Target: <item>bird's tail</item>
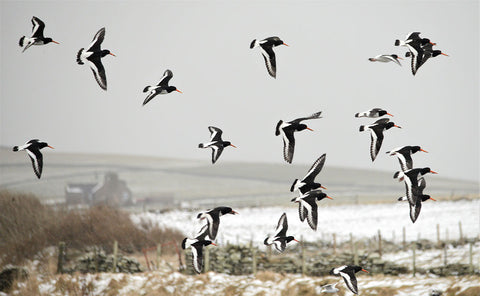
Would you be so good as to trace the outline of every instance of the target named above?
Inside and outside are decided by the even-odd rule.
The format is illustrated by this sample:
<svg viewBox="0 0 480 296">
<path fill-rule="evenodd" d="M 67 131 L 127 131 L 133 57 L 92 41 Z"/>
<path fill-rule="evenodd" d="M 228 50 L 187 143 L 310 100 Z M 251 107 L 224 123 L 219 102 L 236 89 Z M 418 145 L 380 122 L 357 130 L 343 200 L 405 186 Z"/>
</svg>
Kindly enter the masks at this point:
<svg viewBox="0 0 480 296">
<path fill-rule="evenodd" d="M 276 128 L 275 133 L 276 136 L 280 135 L 280 126 L 283 122 L 281 119 L 277 124 Z"/>
<path fill-rule="evenodd" d="M 359 128 L 360 133 L 361 132 L 365 130 L 365 126 L 363 125 L 362 124 Z"/>
<path fill-rule="evenodd" d="M 259 41 L 258 43 L 257 39 L 255 39 L 251 42 L 250 47 L 250 49 L 252 49 L 257 46 L 259 46 Z"/>
<path fill-rule="evenodd" d="M 81 54 L 83 53 L 84 49 L 85 48 L 82 48 L 78 51 L 77 56 L 77 60 L 76 58 L 77 63 L 81 65 L 84 64 L 82 60 L 81 59 Z"/>
<path fill-rule="evenodd" d="M 356 112 L 355 117 L 359 117 L 360 113 L 357 113 Z"/>
<path fill-rule="evenodd" d="M 19 46 L 22 47 L 24 46 L 24 42 L 25 36 L 22 36 L 19 41 Z"/>
<path fill-rule="evenodd" d="M 149 91 L 150 86 L 146 86 L 143 90 L 144 93 L 148 91 Z"/>
<path fill-rule="evenodd" d="M 399 46 L 400 44 L 400 40 L 397 39 L 397 41 L 396 39 L 394 44 L 395 46 Z"/>
<path fill-rule="evenodd" d="M 290 191 L 293 192 L 295 188 L 296 183 L 297 185 L 298 179 L 295 179 L 295 180 L 291 186 Z"/>
<path fill-rule="evenodd" d="M 396 179 L 398 178 L 399 183 L 400 182 L 404 180 L 405 174 L 403 172 L 399 171 L 398 171 L 394 173 L 393 178 Z"/>
<path fill-rule="evenodd" d="M 19 146 L 14 146 L 13 148 L 13 152 L 14 150 L 15 152 L 19 150 L 18 147 Z"/>
<path fill-rule="evenodd" d="M 198 146 L 198 148 L 205 148 L 205 145 L 202 143 L 201 142 Z"/>
</svg>

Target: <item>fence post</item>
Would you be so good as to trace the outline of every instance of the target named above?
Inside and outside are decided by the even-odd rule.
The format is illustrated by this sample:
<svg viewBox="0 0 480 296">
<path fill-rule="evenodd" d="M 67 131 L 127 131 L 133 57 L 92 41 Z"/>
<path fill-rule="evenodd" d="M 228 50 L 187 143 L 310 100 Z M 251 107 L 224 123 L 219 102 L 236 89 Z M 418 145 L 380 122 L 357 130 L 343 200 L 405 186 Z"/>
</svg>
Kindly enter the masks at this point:
<svg viewBox="0 0 480 296">
<path fill-rule="evenodd" d="M 118 248 L 118 244 L 117 240 L 115 240 L 113 246 L 113 263 L 112 272 L 114 272 L 115 273 L 117 269 L 117 258 Z"/>
<path fill-rule="evenodd" d="M 355 243 L 354 244 L 354 265 L 359 265 L 358 250 L 357 242 Z"/>
<path fill-rule="evenodd" d="M 444 247 L 444 266 L 446 267 L 448 262 L 447 261 L 447 244 L 445 244 Z"/>
<path fill-rule="evenodd" d="M 413 277 L 415 277 L 416 271 L 416 264 L 415 260 L 416 254 L 416 243 L 415 241 L 412 245 L 412 265 Z"/>
<path fill-rule="evenodd" d="M 403 235 L 402 241 L 403 249 L 405 252 L 406 248 L 406 230 L 404 226 L 402 229 L 402 237 Z"/>
<path fill-rule="evenodd" d="M 161 248 L 161 244 L 157 244 L 156 257 L 156 269 L 158 270 L 160 264 Z"/>
<path fill-rule="evenodd" d="M 474 272 L 473 263 L 473 242 L 472 240 L 469 244 L 469 272 L 472 276 Z"/>
<path fill-rule="evenodd" d="M 256 275 L 257 271 L 256 253 L 256 249 L 251 246 L 252 260 L 252 271 L 254 276 Z"/>
<path fill-rule="evenodd" d="M 440 228 L 439 224 L 436 225 L 437 235 L 437 244 L 439 247 L 440 243 Z"/>
<path fill-rule="evenodd" d="M 208 265 L 210 265 L 209 254 L 209 248 L 207 247 L 203 249 L 205 250 L 204 258 L 204 271 L 205 273 L 209 271 L 210 270 L 210 266 Z"/>
<path fill-rule="evenodd" d="M 382 239 L 381 232 L 382 231 L 378 230 L 378 248 L 380 259 L 382 256 Z"/>
<path fill-rule="evenodd" d="M 57 273 L 62 274 L 63 274 L 64 257 L 65 249 L 65 242 L 60 242 L 58 248 L 59 253 L 58 254 L 57 269 Z"/>
</svg>

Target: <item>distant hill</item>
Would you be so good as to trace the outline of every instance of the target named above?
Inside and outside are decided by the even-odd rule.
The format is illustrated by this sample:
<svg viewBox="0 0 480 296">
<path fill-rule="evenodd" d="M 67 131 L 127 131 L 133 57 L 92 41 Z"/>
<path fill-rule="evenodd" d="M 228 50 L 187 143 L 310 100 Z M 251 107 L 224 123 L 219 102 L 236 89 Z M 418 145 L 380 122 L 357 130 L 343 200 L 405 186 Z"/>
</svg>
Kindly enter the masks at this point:
<svg viewBox="0 0 480 296">
<path fill-rule="evenodd" d="M 38 180 L 33 172 L 30 161 L 24 153 L 12 153 L 9 149 L 1 148 L 0 153 L 0 188 L 18 191 L 32 192 L 46 199 L 63 200 L 65 185 L 69 183 L 81 183 L 102 182 L 105 172 L 116 172 L 120 178 L 126 181 L 135 198 L 140 199 L 162 197 L 174 197 L 177 202 L 192 202 L 196 204 L 214 205 L 226 202 L 243 205 L 258 205 L 287 204 L 294 195 L 289 190 L 294 178 L 303 178 L 310 165 L 298 165 L 262 163 L 238 163 L 222 160 L 213 165 L 207 161 L 116 155 L 80 154 L 70 154 L 46 151 L 44 155 L 44 166 L 42 179 Z M 390 172 L 334 167 L 329 167 L 328 162 L 316 180 L 327 188 L 326 193 L 335 199 L 332 203 L 337 203 L 391 201 L 404 194 L 404 184 L 398 182 L 392 178 L 394 171 Z M 438 198 L 463 197 L 479 197 L 479 183 L 475 182 L 442 178 L 441 175 L 426 176 L 427 184 L 426 193 Z"/>
</svg>

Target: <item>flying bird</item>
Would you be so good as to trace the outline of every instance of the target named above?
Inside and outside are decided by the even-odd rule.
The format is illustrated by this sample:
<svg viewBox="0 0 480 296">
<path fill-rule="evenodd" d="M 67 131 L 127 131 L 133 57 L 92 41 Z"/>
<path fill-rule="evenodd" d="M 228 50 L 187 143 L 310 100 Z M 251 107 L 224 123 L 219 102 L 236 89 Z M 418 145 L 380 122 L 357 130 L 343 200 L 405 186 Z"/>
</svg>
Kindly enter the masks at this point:
<svg viewBox="0 0 480 296">
<path fill-rule="evenodd" d="M 336 293 L 340 290 L 335 286 L 339 283 L 334 283 L 336 284 L 328 284 L 320 287 L 320 293 Z"/>
<path fill-rule="evenodd" d="M 239 213 L 235 211 L 230 207 L 221 206 L 213 209 L 206 210 L 205 212 L 202 212 L 197 215 L 197 219 L 201 220 L 206 219 L 207 223 L 208 231 L 208 235 L 210 239 L 214 240 L 216 237 L 218 230 L 220 221 L 220 217 L 227 214 L 232 214 L 234 215 Z"/>
<path fill-rule="evenodd" d="M 378 120 L 372 124 L 367 126 L 363 125 L 359 127 L 360 132 L 364 131 L 368 128 L 370 130 L 371 138 L 370 153 L 372 161 L 374 161 L 381 147 L 384 138 L 383 131 L 389 129 L 393 127 L 402 128 L 394 124 L 394 122 L 390 122 L 388 118 L 383 118 Z"/>
<path fill-rule="evenodd" d="M 47 147 L 54 149 L 51 145 L 50 147 L 46 142 L 41 142 L 37 139 L 34 139 L 27 142 L 21 146 L 14 146 L 12 151 L 19 151 L 26 150 L 28 155 L 30 158 L 34 172 L 40 180 L 42 172 L 43 164 L 43 156 L 39 149 Z"/>
<path fill-rule="evenodd" d="M 402 58 L 395 54 L 390 54 L 392 55 L 378 55 L 372 58 L 369 58 L 369 61 L 374 62 L 381 62 L 383 63 L 394 62 L 401 66 L 399 59 L 403 59 Z"/>
<path fill-rule="evenodd" d="M 323 118 L 320 116 L 322 111 L 315 113 L 310 116 L 296 119 L 289 122 L 284 122 L 281 119 L 277 124 L 275 132 L 276 136 L 282 135 L 284 146 L 283 152 L 285 161 L 291 163 L 293 159 L 295 144 L 294 132 L 303 131 L 301 130 L 307 129 L 313 131 L 313 130 L 300 122 L 304 120 L 315 119 Z"/>
<path fill-rule="evenodd" d="M 167 94 L 176 91 L 180 93 L 183 93 L 174 86 L 169 86 L 168 84 L 173 75 L 172 71 L 167 69 L 164 73 L 163 76 L 160 81 L 156 86 L 146 86 L 143 91 L 145 94 L 145 92 L 149 92 L 143 103 L 144 106 L 146 104 L 156 96 L 160 94 Z"/>
<path fill-rule="evenodd" d="M 209 240 L 204 240 L 208 232 L 208 226 L 204 225 L 194 239 L 184 238 L 181 245 L 183 249 L 191 248 L 192 256 L 192 266 L 195 271 L 199 274 L 201 273 L 203 266 L 203 247 L 211 244 L 212 245 L 216 246 L 216 244 Z"/>
<path fill-rule="evenodd" d="M 433 46 L 430 42 L 426 44 L 421 46 L 419 50 L 417 47 L 416 57 L 413 52 L 408 52 L 404 55 L 407 57 L 411 57 L 412 61 L 412 74 L 414 69 L 414 74 L 415 75 L 419 68 L 424 65 L 427 60 L 433 57 L 435 57 L 439 55 L 442 55 L 449 56 L 440 50 L 433 50 Z"/>
<path fill-rule="evenodd" d="M 291 201 L 299 204 L 299 217 L 302 222 L 306 219 L 308 224 L 312 229 L 316 231 L 318 222 L 318 207 L 316 202 L 326 198 L 333 199 L 328 196 L 319 189 L 315 189 L 317 190 L 312 190 L 302 195 L 292 199 Z"/>
<path fill-rule="evenodd" d="M 44 22 L 37 17 L 33 16 L 31 20 L 31 21 L 33 25 L 32 30 L 32 34 L 30 37 L 22 36 L 19 41 L 19 46 L 24 48 L 22 52 L 23 52 L 31 46 L 34 45 L 43 45 L 47 44 L 51 42 L 58 44 L 60 43 L 56 41 L 55 41 L 48 37 L 44 37 L 44 30 L 45 26 Z"/>
<path fill-rule="evenodd" d="M 386 152 L 388 154 L 391 156 L 396 155 L 399 161 L 402 171 L 406 171 L 407 170 L 412 169 L 413 163 L 412 158 L 412 154 L 417 153 L 415 152 L 421 151 L 427 153 L 429 152 L 423 149 L 419 146 L 401 146 L 403 147 L 398 147 Z"/>
<path fill-rule="evenodd" d="M 437 201 L 434 199 L 430 197 L 432 196 L 423 194 L 423 190 L 424 190 L 426 186 L 426 182 L 424 178 L 422 177 L 420 178 L 419 178 L 417 186 L 416 185 L 413 189 L 412 188 L 415 202 L 413 205 L 409 203 L 410 211 L 410 217 L 412 222 L 415 223 L 420 213 L 422 205 L 422 202 L 424 202 L 430 199 L 434 201 Z M 408 198 L 405 196 L 398 198 L 398 201 L 408 201 Z"/>
<path fill-rule="evenodd" d="M 422 47 L 428 44 L 435 45 L 437 44 L 431 42 L 428 38 L 420 38 L 420 32 L 413 32 L 408 34 L 405 40 L 395 40 L 395 46 L 406 46 L 409 51 L 406 56 L 411 56 L 411 70 L 413 75 L 415 75 L 419 68 L 422 64 L 423 54 L 424 56 L 424 51 Z"/>
<path fill-rule="evenodd" d="M 357 280 L 355 274 L 356 273 L 360 271 L 362 271 L 368 273 L 368 271 L 359 266 L 353 265 L 344 265 L 342 266 L 337 268 L 333 268 L 330 272 L 331 275 L 340 276 L 344 279 L 345 283 L 350 290 L 355 294 L 358 294 Z"/>
<path fill-rule="evenodd" d="M 102 89 L 107 90 L 107 83 L 105 69 L 100 59 L 108 55 L 116 56 L 108 50 L 104 49 L 104 50 L 101 49 L 101 45 L 104 39 L 105 35 L 105 28 L 101 28 L 95 35 L 92 41 L 87 50 L 83 48 L 80 49 L 77 54 L 77 63 L 81 65 L 87 61 L 91 69 L 97 82 Z"/>
<path fill-rule="evenodd" d="M 294 236 L 287 236 L 286 233 L 288 229 L 288 223 L 286 215 L 286 213 L 283 213 L 280 218 L 276 227 L 274 235 L 266 237 L 263 244 L 268 245 L 274 245 L 277 250 L 277 251 L 282 252 L 285 250 L 287 243 L 288 243 L 293 240 L 297 242 L 300 242 L 293 237 Z"/>
<path fill-rule="evenodd" d="M 388 115 L 393 117 L 393 115 L 389 113 L 385 110 L 380 108 L 373 108 L 371 109 L 363 112 L 357 113 L 356 112 L 355 117 L 361 117 L 376 118 L 380 117 L 384 115 Z"/>
<path fill-rule="evenodd" d="M 222 153 L 224 148 L 230 146 L 237 148 L 237 147 L 232 144 L 228 141 L 223 141 L 221 137 L 222 137 L 222 130 L 216 127 L 210 126 L 208 128 L 211 134 L 210 141 L 210 142 L 205 143 L 201 143 L 197 146 L 200 148 L 211 148 L 212 150 L 212 164 L 214 164 L 218 159 Z"/>
<path fill-rule="evenodd" d="M 289 46 L 283 42 L 279 37 L 270 37 L 259 41 L 255 39 L 251 42 L 250 47 L 252 49 L 258 46 L 261 48 L 261 52 L 264 58 L 268 73 L 274 78 L 276 78 L 276 62 L 275 53 L 272 48 L 281 45 Z"/>
<path fill-rule="evenodd" d="M 324 153 L 317 159 L 302 180 L 295 179 L 291 186 L 290 191 L 299 190 L 301 194 L 304 194 L 311 190 L 320 188 L 327 189 L 319 183 L 315 183 L 315 178 L 322 169 L 324 165 L 326 158 L 326 154 Z"/>
</svg>

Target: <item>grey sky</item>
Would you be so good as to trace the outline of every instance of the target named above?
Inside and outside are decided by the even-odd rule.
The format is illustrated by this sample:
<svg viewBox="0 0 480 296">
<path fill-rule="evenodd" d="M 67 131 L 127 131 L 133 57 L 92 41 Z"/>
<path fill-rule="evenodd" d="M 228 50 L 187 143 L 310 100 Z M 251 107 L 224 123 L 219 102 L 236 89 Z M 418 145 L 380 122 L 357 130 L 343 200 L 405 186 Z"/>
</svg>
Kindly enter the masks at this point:
<svg viewBox="0 0 480 296">
<path fill-rule="evenodd" d="M 129 154 L 210 160 L 210 150 L 197 149 L 197 144 L 209 139 L 208 125 L 214 125 L 224 130 L 224 138 L 240 148 L 228 147 L 216 165 L 231 161 L 282 163 L 282 139 L 273 135 L 278 119 L 289 120 L 321 110 L 324 118 L 307 122 L 315 131 L 298 132 L 294 163 L 311 164 L 321 153 L 327 153 L 327 165 L 397 171 L 398 162 L 384 153 L 391 148 L 406 145 L 420 145 L 431 153 L 414 157 L 415 166 L 429 166 L 445 177 L 479 180 L 479 1 L 473 1 L 273 1 L 232 2 L 210 1 L 170 1 L 134 2 L 66 1 L 36 2 L 1 1 L 1 64 L 0 145 L 13 147 L 35 137 L 44 140 L 57 149 L 48 153 L 68 152 Z M 376 55 L 396 53 L 403 57 L 406 49 L 393 46 L 394 39 L 403 39 L 410 31 L 420 31 L 451 57 L 440 56 L 430 60 L 413 77 L 406 59 L 401 67 L 394 64 L 371 63 L 367 59 Z M 354 113 L 381 106 L 394 115 L 393 121 L 404 128 L 388 130 L 379 157 L 372 163 L 369 155 L 370 135 L 358 131 L 359 125 L 372 123 L 373 119 L 353 118 Z M 102 60 L 107 72 L 108 92 L 101 91 L 87 65 L 76 65 L 76 51 L 87 46 L 100 27 L 107 27 L 103 47 L 112 51 L 117 57 L 107 56 Z M 277 80 L 269 77 L 259 50 L 249 50 L 252 39 L 280 36 L 290 47 L 277 47 Z M 46 23 L 45 35 L 61 43 L 30 47 L 23 55 L 17 39 L 31 33 L 31 16 L 37 16 Z M 166 68 L 173 70 L 174 76 L 170 83 L 184 92 L 158 96 L 143 108 L 143 87 L 157 83 Z"/>
</svg>

